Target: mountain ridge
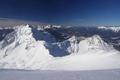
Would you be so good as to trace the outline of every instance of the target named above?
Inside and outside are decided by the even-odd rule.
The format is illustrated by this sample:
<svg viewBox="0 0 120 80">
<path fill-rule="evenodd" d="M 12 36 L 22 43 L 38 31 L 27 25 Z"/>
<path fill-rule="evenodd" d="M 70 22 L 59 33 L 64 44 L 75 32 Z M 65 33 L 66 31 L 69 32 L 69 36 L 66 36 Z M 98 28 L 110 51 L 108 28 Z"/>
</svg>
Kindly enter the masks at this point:
<svg viewBox="0 0 120 80">
<path fill-rule="evenodd" d="M 38 69 L 43 70 L 81 70 L 108 69 L 115 69 L 120 67 L 120 62 L 119 60 L 120 56 L 120 52 L 115 49 L 114 48 L 114 47 L 106 42 L 98 35 L 97 34 L 89 37 L 90 36 L 77 36 L 73 34 L 72 35 L 70 34 L 72 36 L 67 37 L 68 34 L 63 33 L 65 28 L 57 27 L 48 27 L 44 29 L 42 29 L 34 28 L 28 25 L 20 25 L 13 30 L 13 32 L 7 33 L 5 37 L 0 43 L 0 68 L 7 69 L 27 69 L 34 70 Z M 56 38 L 61 39 L 62 36 L 62 40 L 56 40 L 58 39 Z M 67 28 L 66 31 L 69 30 L 69 28 Z M 53 34 L 51 34 L 51 30 Z M 56 35 L 60 35 L 59 37 Z M 62 29 L 62 33 L 61 31 Z"/>
</svg>

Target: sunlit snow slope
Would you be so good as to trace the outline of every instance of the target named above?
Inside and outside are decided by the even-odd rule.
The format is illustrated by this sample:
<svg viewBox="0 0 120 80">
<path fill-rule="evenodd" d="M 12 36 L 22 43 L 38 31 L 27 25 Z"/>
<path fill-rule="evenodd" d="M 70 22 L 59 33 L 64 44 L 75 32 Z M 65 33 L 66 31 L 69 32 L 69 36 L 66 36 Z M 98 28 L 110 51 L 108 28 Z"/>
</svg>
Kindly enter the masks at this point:
<svg viewBox="0 0 120 80">
<path fill-rule="evenodd" d="M 43 29 L 38 29 L 42 31 L 39 31 L 35 34 L 36 31 L 32 30 L 32 28 L 28 25 L 23 25 L 15 27 L 14 31 L 6 35 L 4 39 L 0 42 L 0 68 L 15 69 L 31 69 L 54 70 L 93 70 L 98 69 L 96 70 L 103 69 L 113 69 L 120 68 L 120 54 L 112 45 L 107 43 L 98 35 L 94 35 L 90 37 L 82 37 L 72 36 L 69 38 L 63 41 L 59 42 L 53 37 L 51 33 L 47 32 L 47 30 Z M 68 55 L 61 57 L 54 57 L 53 52 L 54 54 L 61 53 L 65 53 Z M 35 36 L 36 34 L 37 36 L 37 37 Z"/>
<path fill-rule="evenodd" d="M 25 25 L 20 25 L 22 26 L 17 26 L 19 27 L 15 29 L 15 31 L 7 35 L 0 43 L 0 49 L 1 47 L 0 54 L 0 67 L 3 68 L 11 68 L 26 69 L 24 68 L 28 69 L 29 67 L 33 68 L 37 68 L 38 66 L 40 69 L 41 65 L 42 65 L 51 59 L 52 57 L 53 56 L 49 55 L 49 51 L 46 49 L 44 45 L 45 45 L 45 41 L 36 41 L 33 37 L 31 30 L 32 29 L 28 26 L 30 25 L 23 26 Z"/>
<path fill-rule="evenodd" d="M 66 57 L 59 58 L 56 60 L 55 60 L 48 65 L 50 67 L 47 67 L 48 71 L 49 69 L 56 70 L 90 70 L 105 69 L 109 69 L 120 68 L 120 60 L 119 62 L 120 57 L 120 53 L 114 49 L 111 45 L 109 45 L 105 42 L 97 35 L 94 36 L 83 40 L 82 40 L 79 42 L 76 41 L 75 37 L 73 38 L 72 36 L 72 40 L 70 39 L 69 38 L 71 45 L 72 46 L 68 47 L 68 50 L 72 52 L 69 56 L 64 56 Z"/>
</svg>

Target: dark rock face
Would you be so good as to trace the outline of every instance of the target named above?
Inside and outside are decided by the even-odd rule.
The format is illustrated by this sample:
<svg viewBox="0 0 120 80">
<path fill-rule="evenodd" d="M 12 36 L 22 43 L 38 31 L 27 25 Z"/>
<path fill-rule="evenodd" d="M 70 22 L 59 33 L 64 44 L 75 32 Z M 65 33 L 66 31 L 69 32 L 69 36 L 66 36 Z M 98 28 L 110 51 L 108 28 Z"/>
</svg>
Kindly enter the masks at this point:
<svg viewBox="0 0 120 80">
<path fill-rule="evenodd" d="M 6 35 L 12 32 L 13 31 L 15 30 L 11 29 L 0 29 L 0 41 L 4 39 Z"/>
</svg>

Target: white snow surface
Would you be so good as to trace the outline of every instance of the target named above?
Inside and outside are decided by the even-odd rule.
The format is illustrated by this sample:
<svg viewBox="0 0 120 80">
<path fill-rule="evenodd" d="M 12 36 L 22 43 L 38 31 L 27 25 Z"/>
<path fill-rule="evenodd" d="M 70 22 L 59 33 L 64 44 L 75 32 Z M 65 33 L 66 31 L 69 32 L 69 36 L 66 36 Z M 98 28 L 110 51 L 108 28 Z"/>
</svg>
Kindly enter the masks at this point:
<svg viewBox="0 0 120 80">
<path fill-rule="evenodd" d="M 98 29 L 111 30 L 115 32 L 119 32 L 120 31 L 120 27 L 111 26 L 111 27 L 99 26 Z"/>
<path fill-rule="evenodd" d="M 120 70 L 118 69 L 114 70 L 98 70 L 82 71 L 57 71 L 51 70 L 53 71 L 49 70 L 43 70 L 45 71 L 41 70 L 40 71 L 38 70 L 32 71 L 18 70 L 0 70 L 0 80 L 120 80 Z"/>
<path fill-rule="evenodd" d="M 45 48 L 45 42 L 43 41 L 37 41 L 33 38 L 31 30 L 32 29 L 28 26 L 30 25 L 20 25 L 22 26 L 18 26 L 18 28 L 12 33 L 11 33 L 7 36 L 5 36 L 10 38 L 7 40 L 5 40 L 6 38 L 0 43 L 1 48 L 0 53 L 0 67 L 3 68 L 12 68 L 25 69 L 29 69 L 29 67 L 34 68 L 40 67 L 44 63 L 50 60 L 52 57 L 53 56 L 49 55 L 49 51 Z M 15 39 L 11 42 L 9 42 L 11 38 Z M 11 43 L 9 44 L 8 44 L 4 47 L 3 47 L 5 43 Z"/>
<path fill-rule="evenodd" d="M 36 41 L 33 36 L 33 34 L 29 25 L 21 25 L 16 28 L 15 31 L 7 35 L 4 40 L 0 42 L 0 68 L 9 69 L 30 69 L 34 70 L 38 69 L 43 70 L 92 70 L 111 69 L 115 69 L 120 68 L 120 53 L 116 50 L 110 45 L 105 42 L 97 35 L 91 36 L 93 37 L 86 38 L 80 41 L 77 41 L 76 37 L 74 36 L 68 40 L 70 43 L 70 47 L 68 47 L 69 52 L 71 52 L 71 54 L 67 56 L 61 57 L 53 57 L 52 54 L 51 56 L 49 51 L 45 46 L 46 43 L 47 45 L 47 42 L 40 40 Z"/>
</svg>

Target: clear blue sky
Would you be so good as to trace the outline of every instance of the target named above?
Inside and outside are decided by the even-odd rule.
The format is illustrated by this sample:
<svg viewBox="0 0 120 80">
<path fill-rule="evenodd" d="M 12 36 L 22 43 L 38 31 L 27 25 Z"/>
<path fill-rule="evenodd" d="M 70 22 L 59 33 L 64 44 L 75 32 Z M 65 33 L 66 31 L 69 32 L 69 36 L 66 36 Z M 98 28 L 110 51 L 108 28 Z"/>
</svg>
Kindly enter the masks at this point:
<svg viewBox="0 0 120 80">
<path fill-rule="evenodd" d="M 85 25 L 83 26 L 90 25 L 88 26 L 97 25 L 120 25 L 120 0 L 0 0 L 0 17 L 3 18 L 8 18 L 19 19 L 28 20 L 39 21 L 47 23 L 61 24 L 66 25 Z"/>
</svg>

